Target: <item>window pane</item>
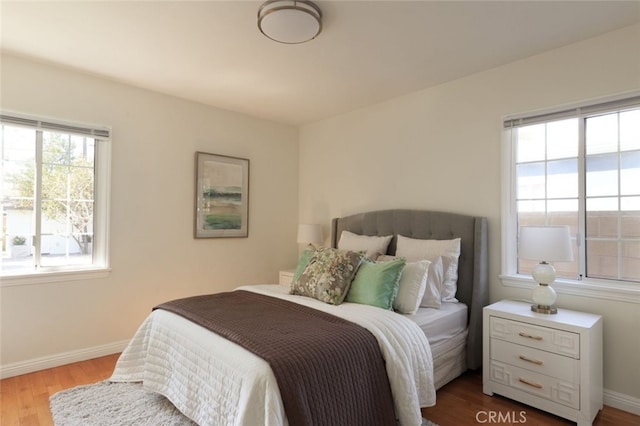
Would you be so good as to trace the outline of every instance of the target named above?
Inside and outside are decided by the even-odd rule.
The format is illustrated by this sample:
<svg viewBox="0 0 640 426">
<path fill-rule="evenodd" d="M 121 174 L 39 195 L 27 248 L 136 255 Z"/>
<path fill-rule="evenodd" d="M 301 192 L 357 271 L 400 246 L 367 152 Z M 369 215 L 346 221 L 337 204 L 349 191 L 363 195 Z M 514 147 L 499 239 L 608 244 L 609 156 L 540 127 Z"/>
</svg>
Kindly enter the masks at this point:
<svg viewBox="0 0 640 426">
<path fill-rule="evenodd" d="M 36 130 L 4 125 L 1 128 L 0 141 L 0 151 L 2 155 L 2 187 L 0 192 L 2 196 L 2 218 L 3 222 L 2 243 L 2 257 L 1 268 L 2 272 L 13 272 L 21 270 L 33 271 L 34 267 L 33 256 L 34 214 L 33 216 L 34 196 L 35 154 Z"/>
<path fill-rule="evenodd" d="M 544 225 L 545 219 L 545 214 L 523 214 L 518 216 L 518 233 L 519 234 L 521 226 L 534 225 Z M 518 273 L 526 274 L 530 274 L 533 269 L 539 262 L 535 260 L 529 259 L 524 259 L 518 258 L 518 262 L 517 269 Z M 518 240 L 520 239 L 518 235 Z"/>
<path fill-rule="evenodd" d="M 640 109 L 638 109 L 620 113 L 620 150 L 624 151 L 629 150 L 640 149 Z"/>
<path fill-rule="evenodd" d="M 623 202 L 623 208 L 620 218 L 621 222 L 622 238 L 633 238 L 640 239 L 640 197 L 633 197 L 633 199 L 625 200 L 630 205 L 626 206 Z M 626 210 L 624 207 L 630 207 Z"/>
<path fill-rule="evenodd" d="M 579 259 L 578 255 L 579 251 L 575 239 L 572 239 L 572 250 L 574 254 L 574 260 L 571 262 L 554 262 L 553 265 L 556 270 L 556 277 L 562 278 L 575 279 L 579 279 Z"/>
<path fill-rule="evenodd" d="M 589 277 L 614 279 L 618 278 L 618 245 L 617 241 L 587 240 L 587 274 Z"/>
<path fill-rule="evenodd" d="M 587 157 L 586 162 L 586 195 L 589 197 L 597 196 L 618 195 L 618 154 L 606 154 L 604 155 L 598 155 Z"/>
<path fill-rule="evenodd" d="M 621 238 L 633 238 L 640 239 L 640 197 L 635 197 L 635 208 L 624 211 L 621 214 Z"/>
<path fill-rule="evenodd" d="M 552 122 L 547 124 L 547 159 L 554 159 L 574 157 L 578 157 L 578 121 L 575 117 L 571 119 Z"/>
<path fill-rule="evenodd" d="M 579 221 L 579 206 L 578 199 L 572 199 L 570 200 L 552 200 L 548 201 L 547 225 L 564 225 L 569 226 L 572 239 L 572 248 L 574 255 L 574 261 L 570 262 L 554 262 L 554 266 L 556 270 L 556 276 L 571 279 L 576 279 L 579 274 L 579 260 L 577 244 L 575 237 L 578 231 Z"/>
<path fill-rule="evenodd" d="M 625 280 L 640 281 L 640 241 L 634 241 L 632 242 L 622 242 L 622 252 L 621 279 Z"/>
<path fill-rule="evenodd" d="M 621 187 L 620 191 L 621 195 L 640 195 L 640 151 L 621 152 L 620 188 Z"/>
<path fill-rule="evenodd" d="M 618 228 L 619 216 L 617 209 L 608 209 L 610 210 L 588 211 L 587 214 L 587 238 L 618 238 L 619 232 Z"/>
<path fill-rule="evenodd" d="M 9 196 L 14 198 L 14 200 L 25 199 L 29 202 L 33 199 L 34 189 L 35 163 L 35 131 L 31 129 L 27 129 L 7 126 L 2 126 L 1 150 L 2 154 L 2 193 L 4 197 Z"/>
<path fill-rule="evenodd" d="M 47 176 L 46 186 L 49 199 L 43 200 L 42 205 L 43 216 L 42 223 L 41 265 L 47 267 L 68 265 L 91 264 L 92 258 L 91 237 L 93 233 L 93 169 L 84 167 L 50 166 L 48 174 L 43 174 L 43 194 L 45 187 L 45 181 L 44 176 Z"/>
<path fill-rule="evenodd" d="M 74 234 L 85 235 L 93 235 L 93 202 L 89 201 L 82 201 L 74 200 L 70 203 L 69 218 L 69 222 L 71 230 Z M 80 247 L 84 250 L 85 247 Z"/>
<path fill-rule="evenodd" d="M 68 232 L 66 220 L 67 215 L 66 202 L 59 200 L 48 200 L 42 202 L 42 210 L 43 214 L 42 218 L 41 231 L 42 235 L 41 242 L 41 248 L 40 253 L 43 255 L 54 257 L 66 254 L 66 243 L 64 237 Z M 42 257 L 42 265 L 51 265 L 52 261 Z"/>
<path fill-rule="evenodd" d="M 561 213 L 568 212 L 576 213 L 577 214 L 579 206 L 578 199 L 571 199 L 549 200 L 547 203 L 547 208 L 548 212 L 557 212 Z M 558 225 L 563 224 L 570 225 L 567 223 L 554 223 L 554 225 Z"/>
<path fill-rule="evenodd" d="M 560 160 L 548 162 L 547 195 L 548 198 L 557 198 L 578 197 L 578 163 L 577 159 L 571 159 L 569 160 Z"/>
<path fill-rule="evenodd" d="M 545 124 L 538 124 L 536 125 L 521 127 L 517 129 L 517 147 L 516 151 L 517 155 L 517 162 L 524 162 L 539 161 L 545 159 Z"/>
<path fill-rule="evenodd" d="M 3 160 L 13 162 L 22 161 L 31 162 L 35 161 L 35 130 L 31 129 L 8 126 L 2 126 L 2 150 Z"/>
<path fill-rule="evenodd" d="M 541 162 L 539 163 L 519 164 L 516 169 L 517 179 L 517 199 L 539 199 L 545 197 L 545 163 Z"/>
<path fill-rule="evenodd" d="M 546 202 L 544 201 L 532 201 L 526 200 L 517 202 L 518 216 L 519 220 L 518 221 L 519 225 L 543 225 L 545 220 Z"/>
<path fill-rule="evenodd" d="M 521 226 L 536 225 L 544 225 L 546 220 L 546 203 L 544 200 L 538 201 L 527 201 L 519 201 L 517 204 L 518 215 L 517 220 L 518 230 Z M 532 269 L 538 262 L 526 259 L 518 259 L 517 269 L 519 273 L 530 273 Z"/>
<path fill-rule="evenodd" d="M 604 198 L 591 198 L 587 199 L 586 204 L 587 211 L 618 211 L 618 203 L 619 199 L 616 197 L 606 197 Z"/>
<path fill-rule="evenodd" d="M 78 164 L 78 162 L 86 161 L 87 163 L 93 164 L 94 159 L 95 141 L 96 140 L 78 136 L 71 136 L 70 154 L 72 159 L 72 164 Z"/>
<path fill-rule="evenodd" d="M 67 199 L 68 185 L 68 167 L 63 165 L 49 164 L 43 164 L 42 173 L 42 196 L 43 200 L 59 200 L 63 201 Z M 56 212 L 53 217 L 57 217 L 60 213 Z M 48 214 L 53 214 L 53 210 L 49 210 Z"/>
<path fill-rule="evenodd" d="M 640 197 L 621 197 L 621 205 L 620 209 L 624 212 L 627 212 L 640 211 Z"/>
<path fill-rule="evenodd" d="M 617 152 L 618 148 L 618 114 L 614 113 L 588 118 L 586 121 L 586 126 L 585 130 L 586 136 L 586 154 L 588 155 L 613 152 Z"/>
<path fill-rule="evenodd" d="M 33 202 L 28 204 L 24 204 L 19 208 L 12 207 L 11 203 L 3 206 L 4 212 L 5 228 L 5 232 L 3 240 L 3 253 L 1 265 L 2 272 L 34 271 L 33 249 L 34 221 L 33 212 Z"/>
<path fill-rule="evenodd" d="M 70 160 L 70 135 L 50 132 L 43 132 L 43 163 L 47 164 L 68 165 Z"/>
<path fill-rule="evenodd" d="M 42 241 L 43 251 L 43 255 L 41 258 L 41 266 L 46 267 L 66 266 L 77 265 L 90 265 L 92 262 L 92 255 L 89 253 L 82 253 L 82 240 L 80 235 L 43 235 Z"/>
<path fill-rule="evenodd" d="M 94 201 L 94 169 L 87 167 L 70 167 L 68 170 L 69 180 L 71 189 L 69 194 L 69 198 L 84 201 Z"/>
</svg>

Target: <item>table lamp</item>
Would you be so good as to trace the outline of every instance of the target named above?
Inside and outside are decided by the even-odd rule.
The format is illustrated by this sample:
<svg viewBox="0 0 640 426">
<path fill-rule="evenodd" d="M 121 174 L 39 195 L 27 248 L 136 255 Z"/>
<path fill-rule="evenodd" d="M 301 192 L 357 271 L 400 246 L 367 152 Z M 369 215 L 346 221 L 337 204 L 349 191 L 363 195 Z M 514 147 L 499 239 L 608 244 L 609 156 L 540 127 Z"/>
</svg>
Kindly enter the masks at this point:
<svg viewBox="0 0 640 426">
<path fill-rule="evenodd" d="M 569 227 L 565 226 L 522 226 L 520 229 L 518 258 L 541 261 L 533 268 L 532 275 L 538 285 L 534 290 L 532 296 L 533 303 L 531 310 L 538 313 L 549 314 L 557 314 L 555 303 L 557 296 L 555 291 L 551 286 L 556 276 L 555 268 L 548 262 L 567 262 L 573 260 L 573 255 Z"/>
<path fill-rule="evenodd" d="M 298 224 L 297 242 L 301 244 L 309 244 L 313 245 L 323 243 L 322 226 L 318 224 Z"/>
</svg>

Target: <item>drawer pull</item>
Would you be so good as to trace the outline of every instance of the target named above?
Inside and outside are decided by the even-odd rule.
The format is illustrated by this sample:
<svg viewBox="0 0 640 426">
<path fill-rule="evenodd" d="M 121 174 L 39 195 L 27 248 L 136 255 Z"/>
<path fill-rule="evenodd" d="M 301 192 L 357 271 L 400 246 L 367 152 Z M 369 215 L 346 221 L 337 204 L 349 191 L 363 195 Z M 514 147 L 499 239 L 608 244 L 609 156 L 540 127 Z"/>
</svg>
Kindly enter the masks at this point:
<svg viewBox="0 0 640 426">
<path fill-rule="evenodd" d="M 536 336 L 528 334 L 523 332 L 519 332 L 519 336 L 536 340 L 540 341 L 543 339 L 542 336 Z"/>
<path fill-rule="evenodd" d="M 542 389 L 543 387 L 543 386 L 537 383 L 530 382 L 522 378 L 517 379 L 522 383 L 538 389 Z"/>
<path fill-rule="evenodd" d="M 543 365 L 543 361 L 528 358 L 522 355 L 519 355 L 519 359 L 524 361 L 538 365 Z"/>
</svg>

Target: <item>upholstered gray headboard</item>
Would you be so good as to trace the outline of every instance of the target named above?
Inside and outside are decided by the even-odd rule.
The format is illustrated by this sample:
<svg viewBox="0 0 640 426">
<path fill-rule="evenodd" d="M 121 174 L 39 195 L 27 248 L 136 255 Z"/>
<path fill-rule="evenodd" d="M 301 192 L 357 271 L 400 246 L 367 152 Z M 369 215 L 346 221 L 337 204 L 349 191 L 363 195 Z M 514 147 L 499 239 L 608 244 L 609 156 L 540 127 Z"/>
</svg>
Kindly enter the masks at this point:
<svg viewBox="0 0 640 426">
<path fill-rule="evenodd" d="M 446 239 L 461 238 L 461 253 L 459 261 L 458 280 L 456 298 L 468 306 L 469 324 L 469 331 L 467 339 L 467 368 L 476 369 L 482 366 L 482 309 L 489 303 L 488 274 L 488 249 L 487 218 L 441 212 L 400 209 L 369 212 L 333 219 L 331 227 L 331 246 L 336 247 L 342 231 L 346 230 L 361 235 L 394 235 L 386 254 L 395 255 L 397 235 L 420 239 Z"/>
</svg>

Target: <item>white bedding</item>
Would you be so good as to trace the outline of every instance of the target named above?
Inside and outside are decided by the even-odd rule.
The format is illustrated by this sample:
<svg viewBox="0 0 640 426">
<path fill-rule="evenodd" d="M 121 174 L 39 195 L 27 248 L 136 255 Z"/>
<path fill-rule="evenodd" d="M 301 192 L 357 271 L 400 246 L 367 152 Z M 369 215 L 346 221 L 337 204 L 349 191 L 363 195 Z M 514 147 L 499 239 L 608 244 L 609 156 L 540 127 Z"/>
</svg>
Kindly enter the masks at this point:
<svg viewBox="0 0 640 426">
<path fill-rule="evenodd" d="M 286 417 L 275 378 L 265 361 L 235 344 L 181 317 L 162 310 L 156 310 L 145 320 L 120 358 L 110 381 L 142 381 L 147 389 L 165 395 L 177 408 L 200 425 L 286 425 Z M 434 406 L 436 400 L 431 351 L 425 335 L 415 322 L 393 312 L 365 305 L 346 303 L 339 306 L 329 305 L 310 298 L 288 295 L 286 287 L 277 285 L 242 286 L 241 289 L 290 300 L 343 318 L 367 328 L 377 339 L 386 362 L 386 368 L 394 398 L 396 413 L 402 426 L 421 425 L 420 407 Z"/>
<path fill-rule="evenodd" d="M 434 348 L 456 336 L 467 329 L 467 306 L 462 303 L 443 302 L 439 309 L 427 308 L 419 308 L 416 314 L 405 316 L 417 324 L 423 331 L 427 337 L 433 352 Z"/>
<path fill-rule="evenodd" d="M 414 315 L 404 315 L 413 321 L 423 330 L 430 344 L 434 368 L 434 380 L 435 388 L 439 389 L 447 383 L 466 371 L 466 341 L 468 332 L 467 325 L 467 306 L 462 303 L 443 302 L 439 309 L 427 308 L 420 308 Z"/>
</svg>

